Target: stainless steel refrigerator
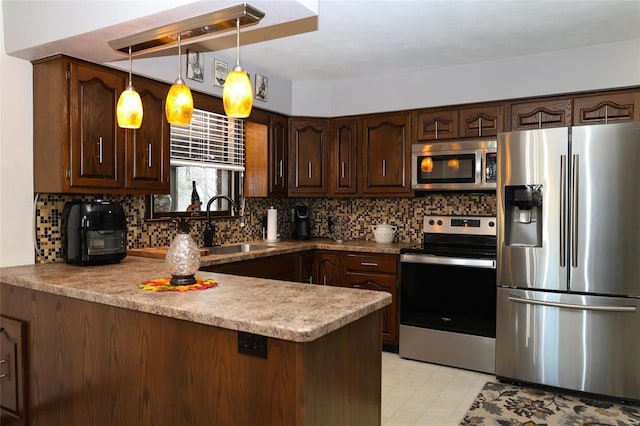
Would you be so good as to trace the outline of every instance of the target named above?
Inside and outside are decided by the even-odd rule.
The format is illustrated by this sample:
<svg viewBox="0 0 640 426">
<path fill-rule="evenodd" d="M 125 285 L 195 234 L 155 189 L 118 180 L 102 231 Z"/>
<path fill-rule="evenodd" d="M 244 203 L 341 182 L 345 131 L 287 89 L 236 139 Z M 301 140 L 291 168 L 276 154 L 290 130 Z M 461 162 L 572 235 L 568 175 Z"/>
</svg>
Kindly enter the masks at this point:
<svg viewBox="0 0 640 426">
<path fill-rule="evenodd" d="M 498 212 L 496 377 L 605 395 L 628 400 L 640 401 L 640 123 L 625 123 L 502 133 L 498 138 Z"/>
</svg>

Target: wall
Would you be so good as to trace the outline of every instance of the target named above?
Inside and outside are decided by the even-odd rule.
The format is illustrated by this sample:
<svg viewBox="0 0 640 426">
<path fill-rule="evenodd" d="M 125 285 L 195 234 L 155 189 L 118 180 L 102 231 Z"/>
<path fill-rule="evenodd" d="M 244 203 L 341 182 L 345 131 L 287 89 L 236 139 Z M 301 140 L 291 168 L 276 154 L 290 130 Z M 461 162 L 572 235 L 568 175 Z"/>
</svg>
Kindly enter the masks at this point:
<svg viewBox="0 0 640 426">
<path fill-rule="evenodd" d="M 20 60 L 6 55 L 4 47 L 2 8 L 0 8 L 0 180 L 0 266 L 7 266 L 33 263 L 33 217 L 32 213 L 33 179 L 32 108 L 32 67 L 28 61 Z"/>
<path fill-rule="evenodd" d="M 312 225 L 312 236 L 317 237 L 331 237 L 328 228 L 328 216 L 334 216 L 346 222 L 343 240 L 361 239 L 373 240 L 371 226 L 385 222 L 398 227 L 397 241 L 419 243 L 422 238 L 422 219 L 424 215 L 434 214 L 461 215 L 496 215 L 495 194 L 429 194 L 411 199 L 319 198 L 305 199 L 246 198 L 244 220 L 236 219 L 216 220 L 214 244 L 223 244 L 262 240 L 262 219 L 271 205 L 278 209 L 278 229 L 282 239 L 291 238 L 290 216 L 292 207 L 302 204 L 310 207 Z M 65 202 L 76 199 L 89 200 L 99 198 L 123 203 L 127 217 L 128 231 L 128 248 L 137 248 L 169 245 L 176 233 L 175 226 L 165 221 L 157 222 L 145 221 L 145 196 L 79 196 L 52 194 L 41 194 L 36 203 L 38 263 L 63 261 L 61 227 L 62 212 Z M 204 221 L 192 221 L 191 235 L 199 245 L 203 245 Z"/>
</svg>

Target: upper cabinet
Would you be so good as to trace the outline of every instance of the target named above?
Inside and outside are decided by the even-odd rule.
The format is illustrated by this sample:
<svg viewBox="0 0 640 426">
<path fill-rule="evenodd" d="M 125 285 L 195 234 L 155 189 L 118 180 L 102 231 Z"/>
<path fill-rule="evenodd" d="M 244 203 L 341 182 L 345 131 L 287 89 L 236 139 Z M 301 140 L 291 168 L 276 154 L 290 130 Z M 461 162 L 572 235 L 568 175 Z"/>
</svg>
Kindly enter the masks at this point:
<svg viewBox="0 0 640 426">
<path fill-rule="evenodd" d="M 166 85 L 148 79 L 136 78 L 135 83 L 135 88 L 140 95 L 143 107 L 143 121 L 139 129 L 127 130 L 126 147 L 125 187 L 129 189 L 151 190 L 155 193 L 166 193 L 170 191 L 170 156 L 169 149 L 170 127 L 165 115 L 165 100 L 168 89 Z"/>
<path fill-rule="evenodd" d="M 497 136 L 498 133 L 504 131 L 504 105 L 494 105 L 490 106 L 459 109 L 459 136 L 463 138 L 479 138 L 493 136 Z"/>
<path fill-rule="evenodd" d="M 357 193 L 357 146 L 358 142 L 357 137 L 357 127 L 358 121 L 354 118 L 339 118 L 330 121 L 331 143 L 329 172 L 331 180 L 331 193 L 335 195 L 353 195 Z"/>
<path fill-rule="evenodd" d="M 446 110 L 437 109 L 433 110 L 418 111 L 416 115 L 416 141 L 436 141 L 442 139 L 452 139 L 458 137 L 458 110 Z"/>
<path fill-rule="evenodd" d="M 540 129 L 545 128 L 570 126 L 572 117 L 572 105 L 573 103 L 571 98 L 561 98 L 552 100 L 517 103 L 511 104 L 511 130 L 516 131 L 521 130 Z"/>
<path fill-rule="evenodd" d="M 269 172 L 270 176 L 269 187 L 269 196 L 287 196 L 288 192 L 288 148 L 289 144 L 288 119 L 285 117 L 277 115 L 271 115 L 270 120 L 269 157 Z"/>
<path fill-rule="evenodd" d="M 629 91 L 617 93 L 606 93 L 599 95 L 575 97 L 573 101 L 574 105 L 573 125 L 602 124 L 608 124 L 629 121 L 640 121 L 640 92 Z"/>
<path fill-rule="evenodd" d="M 118 99 L 125 86 L 125 73 L 60 56 L 34 62 L 34 192 L 65 193 L 107 193 L 111 194 L 160 193 L 169 191 L 168 166 L 168 124 L 164 121 L 163 106 L 164 91 L 159 83 L 141 80 L 138 89 L 143 100 L 144 115 L 142 128 L 135 130 L 125 130 L 118 127 L 115 111 Z"/>
<path fill-rule="evenodd" d="M 327 159 L 329 152 L 329 133 L 327 120 L 321 119 L 292 119 L 290 123 L 289 180 L 289 195 L 298 196 L 326 195 L 328 188 L 328 174 Z"/>
<path fill-rule="evenodd" d="M 406 196 L 411 194 L 410 183 L 410 166 L 409 161 L 410 149 L 411 113 L 396 113 L 379 115 L 366 117 L 361 119 L 362 132 L 361 151 L 361 164 L 359 176 L 360 180 L 360 193 L 367 195 L 391 195 Z"/>
</svg>

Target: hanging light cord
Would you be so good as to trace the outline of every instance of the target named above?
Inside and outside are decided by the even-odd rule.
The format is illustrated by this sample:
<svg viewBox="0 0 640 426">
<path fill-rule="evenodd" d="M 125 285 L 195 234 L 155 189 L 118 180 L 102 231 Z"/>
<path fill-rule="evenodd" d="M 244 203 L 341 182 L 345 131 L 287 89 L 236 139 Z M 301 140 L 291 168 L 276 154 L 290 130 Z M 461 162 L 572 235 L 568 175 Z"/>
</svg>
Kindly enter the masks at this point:
<svg viewBox="0 0 640 426">
<path fill-rule="evenodd" d="M 236 36 L 237 40 L 235 41 L 237 41 L 236 46 L 237 44 L 237 61 L 236 65 L 239 69 L 240 67 L 240 21 L 238 17 L 237 19 L 237 25 L 236 23 L 237 32 Z"/>
<path fill-rule="evenodd" d="M 181 79 L 181 33 L 178 33 L 177 40 L 178 38 L 178 51 L 179 65 L 178 70 L 179 68 L 179 74 L 178 78 Z"/>
<path fill-rule="evenodd" d="M 132 84 L 132 50 L 130 45 L 129 47 L 129 85 L 131 88 Z"/>
</svg>

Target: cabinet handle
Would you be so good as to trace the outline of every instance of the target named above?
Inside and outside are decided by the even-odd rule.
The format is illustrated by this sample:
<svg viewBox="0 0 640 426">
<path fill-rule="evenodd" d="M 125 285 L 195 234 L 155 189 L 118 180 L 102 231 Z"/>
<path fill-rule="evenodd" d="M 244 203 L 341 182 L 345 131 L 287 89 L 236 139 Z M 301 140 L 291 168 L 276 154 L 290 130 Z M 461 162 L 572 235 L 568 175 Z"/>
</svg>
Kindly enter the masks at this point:
<svg viewBox="0 0 640 426">
<path fill-rule="evenodd" d="M 103 164 L 103 138 L 101 137 L 99 137 L 98 146 L 99 152 L 98 154 L 99 164 Z"/>
<path fill-rule="evenodd" d="M 382 176 L 385 177 L 386 177 L 386 160 L 383 159 L 382 162 Z"/>
<path fill-rule="evenodd" d="M 148 168 L 151 168 L 152 166 L 152 145 L 150 142 L 148 145 Z"/>
<path fill-rule="evenodd" d="M 438 137 L 438 123 L 439 123 L 437 119 L 435 122 L 435 138 L 437 141 Z"/>
<path fill-rule="evenodd" d="M 370 262 L 361 262 L 361 266 L 377 267 L 380 266 L 376 263 Z"/>
<path fill-rule="evenodd" d="M 323 285 L 327 285 L 327 278 L 325 274 L 323 277 Z"/>
<path fill-rule="evenodd" d="M 343 162 L 345 161 L 341 162 L 341 178 L 344 179 L 345 177 L 345 162 Z"/>
<path fill-rule="evenodd" d="M 479 122 L 479 137 L 483 136 L 482 135 L 482 117 L 480 117 L 478 118 Z"/>
<path fill-rule="evenodd" d="M 283 178 L 283 160 L 281 160 L 283 159 L 279 160 L 279 177 L 282 178 Z"/>
<path fill-rule="evenodd" d="M 312 164 L 310 161 L 308 164 L 308 176 L 310 180 L 312 177 Z"/>
<path fill-rule="evenodd" d="M 309 284 L 313 284 L 313 275 L 310 275 L 308 279 Z"/>
<path fill-rule="evenodd" d="M 605 105 L 605 124 L 608 124 L 608 105 Z"/>
<path fill-rule="evenodd" d="M 7 374 L 0 374 L 0 379 L 7 377 Z M 1 359 L 0 362 L 0 364 L 2 364 L 6 363 L 6 360 L 5 359 Z"/>
<path fill-rule="evenodd" d="M 542 113 L 543 112 L 539 111 L 538 116 L 538 125 L 539 127 L 537 128 L 541 129 L 542 127 L 542 120 L 541 115 L 542 117 Z"/>
</svg>

